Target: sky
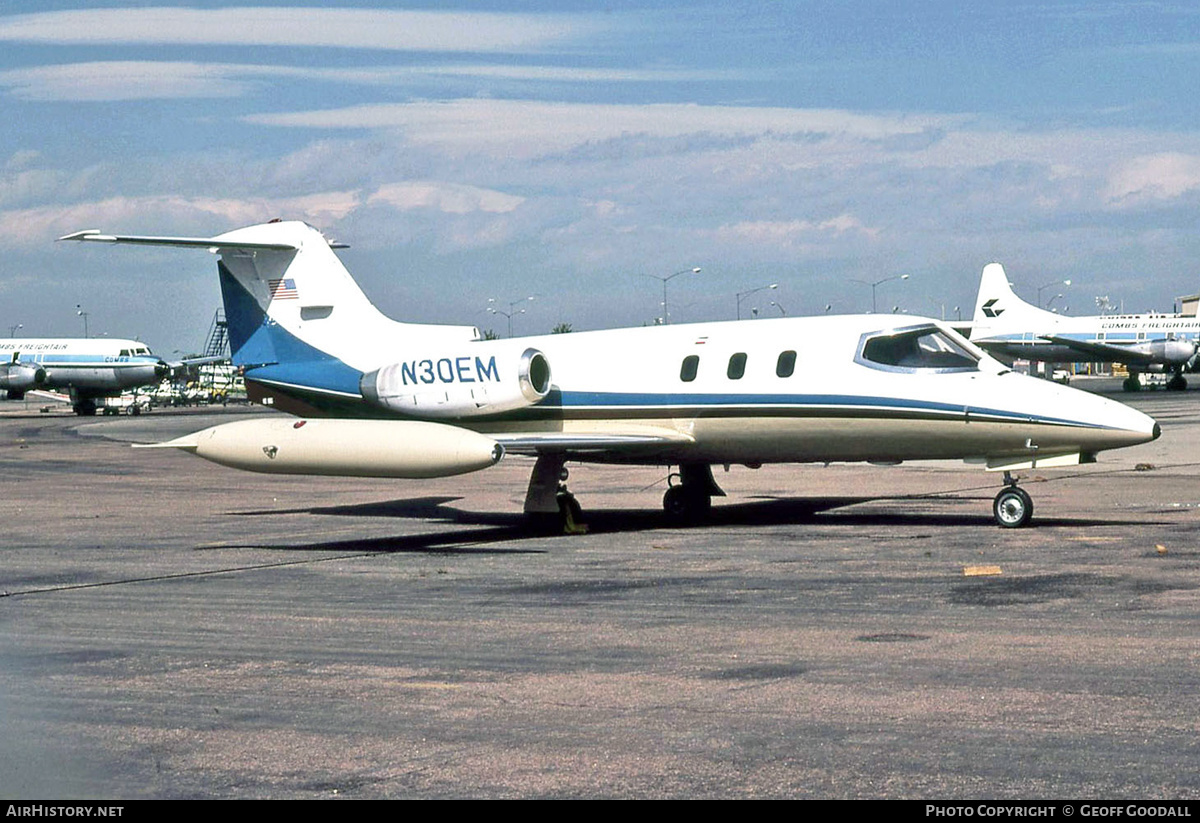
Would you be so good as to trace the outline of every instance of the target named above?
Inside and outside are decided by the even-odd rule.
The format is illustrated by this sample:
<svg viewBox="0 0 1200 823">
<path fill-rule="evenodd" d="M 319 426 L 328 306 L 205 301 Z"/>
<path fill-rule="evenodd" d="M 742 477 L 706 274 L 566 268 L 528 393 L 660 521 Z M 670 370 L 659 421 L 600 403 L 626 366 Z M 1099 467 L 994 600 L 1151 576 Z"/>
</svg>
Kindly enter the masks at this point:
<svg viewBox="0 0 1200 823">
<path fill-rule="evenodd" d="M 82 336 L 138 337 L 161 354 L 199 350 L 220 300 L 214 258 L 206 252 L 54 243 L 72 231 L 205 236 L 276 218 L 304 220 L 351 247 L 339 255 L 376 305 L 397 319 L 477 325 L 507 335 L 509 310 L 515 334 L 545 333 L 561 322 L 577 330 L 651 324 L 663 316 L 662 279 L 669 277 L 668 317 L 678 322 L 757 317 L 871 311 L 873 282 L 880 311 L 969 318 L 983 265 L 1001 261 L 1019 294 L 1071 314 L 1094 314 L 1100 295 L 1128 311 L 1171 310 L 1176 297 L 1200 292 L 1200 8 L 1185 2 L 760 2 L 501 2 L 359 3 L 351 8 L 311 2 L 72 2 L 5 0 L 0 15 L 0 335 Z"/>
</svg>

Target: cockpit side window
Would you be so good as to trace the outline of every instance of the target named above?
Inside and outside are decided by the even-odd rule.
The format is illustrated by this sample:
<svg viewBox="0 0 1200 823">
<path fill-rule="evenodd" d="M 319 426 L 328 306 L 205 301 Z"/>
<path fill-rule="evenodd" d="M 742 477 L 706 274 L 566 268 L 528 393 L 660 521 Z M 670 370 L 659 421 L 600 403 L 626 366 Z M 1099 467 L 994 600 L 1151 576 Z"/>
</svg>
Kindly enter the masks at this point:
<svg viewBox="0 0 1200 823">
<path fill-rule="evenodd" d="M 868 337 L 863 344 L 859 360 L 869 366 L 903 370 L 926 370 L 941 371 L 974 370 L 978 367 L 979 357 L 937 327 L 922 327 Z"/>
</svg>

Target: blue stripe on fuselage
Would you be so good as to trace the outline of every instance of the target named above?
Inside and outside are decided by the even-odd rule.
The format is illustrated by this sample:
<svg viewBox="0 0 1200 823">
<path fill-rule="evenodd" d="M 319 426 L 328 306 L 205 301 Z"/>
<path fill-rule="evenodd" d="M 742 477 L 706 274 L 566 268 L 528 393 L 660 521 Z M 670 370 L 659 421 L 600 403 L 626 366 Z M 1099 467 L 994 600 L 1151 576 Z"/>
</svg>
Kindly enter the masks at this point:
<svg viewBox="0 0 1200 823">
<path fill-rule="evenodd" d="M 339 359 L 304 342 L 280 326 L 266 315 L 251 294 L 240 284 L 223 263 L 218 264 L 233 364 L 246 367 L 246 379 L 276 382 L 319 390 L 358 395 L 361 372 L 347 365 Z"/>
<path fill-rule="evenodd" d="M 962 415 L 968 412 L 972 415 L 1006 419 L 1097 428 L 1104 427 L 1071 419 L 948 403 L 891 397 L 846 395 L 748 394 L 661 394 L 581 392 L 553 392 L 537 409 L 557 399 L 564 410 L 588 408 L 619 409 L 678 408 L 701 413 L 711 410 L 716 413 L 731 407 L 757 408 L 770 407 L 799 410 L 840 409 L 869 409 L 874 411 L 899 413 L 910 412 Z"/>
</svg>

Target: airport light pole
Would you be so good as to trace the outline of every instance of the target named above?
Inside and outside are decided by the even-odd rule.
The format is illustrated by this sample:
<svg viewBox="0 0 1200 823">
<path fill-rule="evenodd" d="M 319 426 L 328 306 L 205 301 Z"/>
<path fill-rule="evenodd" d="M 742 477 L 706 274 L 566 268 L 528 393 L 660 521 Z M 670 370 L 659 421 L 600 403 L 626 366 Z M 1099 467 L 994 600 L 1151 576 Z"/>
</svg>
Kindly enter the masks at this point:
<svg viewBox="0 0 1200 823">
<path fill-rule="evenodd" d="M 701 272 L 701 267 L 693 267 L 693 268 L 681 270 L 664 277 L 658 275 L 644 274 L 641 276 L 650 277 L 662 281 L 663 287 L 663 298 L 662 302 L 663 310 L 662 325 L 670 324 L 667 299 L 667 285 L 670 280 L 680 275 L 689 273 L 696 274 Z"/>
<path fill-rule="evenodd" d="M 740 320 L 740 306 L 743 298 L 752 294 L 765 290 L 774 290 L 778 288 L 778 283 L 771 284 L 762 286 L 742 292 L 736 293 L 736 301 L 737 319 Z"/>
<path fill-rule="evenodd" d="M 870 282 L 852 278 L 850 282 L 854 282 L 869 286 L 872 291 L 872 313 L 876 313 L 877 309 L 877 303 L 876 299 L 878 286 L 884 283 L 896 280 L 905 280 L 909 279 L 910 275 L 904 274 L 887 277 L 873 282 Z"/>
<path fill-rule="evenodd" d="M 508 337 L 512 338 L 512 316 L 526 313 L 525 309 L 516 310 L 516 306 L 524 302 L 535 300 L 535 296 L 528 296 L 528 297 L 515 300 L 509 302 L 509 311 L 504 311 L 493 306 L 488 306 L 487 311 L 491 314 L 506 316 L 508 323 Z M 496 298 L 489 298 L 487 303 L 497 303 Z"/>
<path fill-rule="evenodd" d="M 77 316 L 82 317 L 84 325 L 84 335 L 85 339 L 89 337 L 88 328 L 88 312 L 83 310 L 81 304 L 77 304 Z"/>
<path fill-rule="evenodd" d="M 787 313 L 784 307 L 779 303 L 773 300 L 769 305 L 773 306 L 779 310 L 782 316 L 786 316 Z"/>
<path fill-rule="evenodd" d="M 15 331 L 23 328 L 23 324 L 17 324 L 10 327 L 10 339 L 15 337 Z"/>
<path fill-rule="evenodd" d="M 1037 287 L 1037 304 L 1039 308 L 1048 308 L 1050 303 L 1055 299 L 1064 296 L 1061 294 L 1057 294 L 1050 298 L 1044 306 L 1042 302 L 1042 294 L 1045 289 L 1052 287 L 1056 287 L 1061 284 L 1063 286 L 1070 286 L 1072 281 L 1069 279 L 1059 281 L 1052 281 L 1041 286 Z"/>
</svg>

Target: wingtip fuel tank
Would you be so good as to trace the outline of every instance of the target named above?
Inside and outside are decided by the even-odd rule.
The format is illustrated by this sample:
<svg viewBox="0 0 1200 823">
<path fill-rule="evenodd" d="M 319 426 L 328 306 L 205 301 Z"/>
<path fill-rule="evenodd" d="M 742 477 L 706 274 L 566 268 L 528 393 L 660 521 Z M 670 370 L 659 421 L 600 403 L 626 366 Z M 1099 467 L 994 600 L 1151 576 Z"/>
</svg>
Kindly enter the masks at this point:
<svg viewBox="0 0 1200 823">
<path fill-rule="evenodd" d="M 225 423 L 153 447 L 183 449 L 209 461 L 233 468 L 266 473 L 418 479 L 450 476 L 485 469 L 497 463 L 504 455 L 503 447 L 491 438 L 463 428 L 420 421 L 268 418 Z"/>
</svg>

